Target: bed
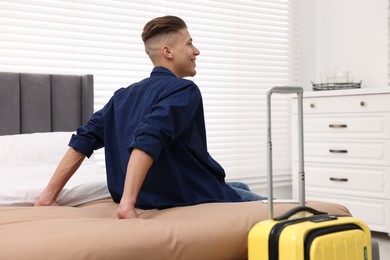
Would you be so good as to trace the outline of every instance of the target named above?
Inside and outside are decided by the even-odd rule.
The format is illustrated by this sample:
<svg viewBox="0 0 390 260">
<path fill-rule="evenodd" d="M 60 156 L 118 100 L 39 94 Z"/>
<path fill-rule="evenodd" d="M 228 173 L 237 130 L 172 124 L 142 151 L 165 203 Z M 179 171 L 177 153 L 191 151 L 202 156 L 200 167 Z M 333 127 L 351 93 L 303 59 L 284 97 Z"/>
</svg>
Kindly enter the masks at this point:
<svg viewBox="0 0 390 260">
<path fill-rule="evenodd" d="M 210 203 L 159 210 L 137 210 L 140 219 L 118 220 L 116 216 L 117 205 L 111 200 L 106 186 L 104 169 L 92 157 L 84 162 L 80 169 L 66 186 L 59 198 L 60 207 L 32 207 L 35 200 L 47 182 L 64 151 L 73 131 L 87 120 L 93 111 L 93 75 L 59 75 L 0 72 L 0 253 L 1 259 L 151 259 L 190 260 L 194 259 L 211 260 L 238 260 L 247 258 L 247 235 L 251 227 L 258 222 L 267 218 L 267 205 L 261 202 L 229 203 Z M 308 205 L 319 210 L 336 214 L 349 215 L 348 210 L 341 205 L 322 202 L 310 201 Z M 293 203 L 274 204 L 276 216 L 297 205 Z"/>
</svg>

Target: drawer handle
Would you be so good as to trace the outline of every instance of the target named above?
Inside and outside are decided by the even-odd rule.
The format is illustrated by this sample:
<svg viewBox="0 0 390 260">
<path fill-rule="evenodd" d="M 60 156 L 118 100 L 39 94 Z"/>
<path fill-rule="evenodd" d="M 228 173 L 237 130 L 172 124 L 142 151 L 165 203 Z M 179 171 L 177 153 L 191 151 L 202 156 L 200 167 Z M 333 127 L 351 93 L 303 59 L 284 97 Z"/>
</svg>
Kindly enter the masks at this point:
<svg viewBox="0 0 390 260">
<path fill-rule="evenodd" d="M 348 182 L 348 178 L 342 178 L 330 177 L 330 179 L 329 177 L 330 181 L 341 182 Z"/>
<path fill-rule="evenodd" d="M 348 150 L 336 149 L 329 149 L 329 152 L 332 153 L 337 153 L 342 154 L 340 153 L 344 154 L 348 153 Z"/>
<path fill-rule="evenodd" d="M 346 124 L 329 124 L 329 128 L 346 128 L 349 126 Z"/>
</svg>

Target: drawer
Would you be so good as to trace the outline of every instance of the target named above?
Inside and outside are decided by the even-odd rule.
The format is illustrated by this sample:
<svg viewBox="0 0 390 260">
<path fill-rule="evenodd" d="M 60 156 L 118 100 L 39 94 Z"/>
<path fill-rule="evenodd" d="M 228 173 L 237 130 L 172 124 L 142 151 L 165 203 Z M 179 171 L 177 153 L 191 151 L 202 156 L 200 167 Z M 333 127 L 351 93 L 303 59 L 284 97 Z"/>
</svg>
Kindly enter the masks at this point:
<svg viewBox="0 0 390 260">
<path fill-rule="evenodd" d="M 352 114 L 333 115 L 325 116 L 316 116 L 311 114 L 304 117 L 304 129 L 306 138 L 314 137 L 316 138 L 339 138 L 343 139 L 348 138 L 373 138 L 377 139 L 382 138 L 390 138 L 390 113 L 386 113 L 382 114 L 360 114 L 362 115 Z M 293 129 L 297 129 L 296 124 L 297 120 L 293 120 Z"/>
<path fill-rule="evenodd" d="M 327 139 L 317 141 L 305 139 L 304 147 L 305 161 L 308 162 L 314 162 L 321 163 L 321 162 L 332 163 L 373 165 L 386 165 L 390 166 L 390 140 L 350 140 L 346 141 Z M 298 161 L 298 156 L 296 152 L 293 152 L 293 160 Z M 297 151 L 297 145 L 296 142 L 293 146 L 293 151 Z"/>
<path fill-rule="evenodd" d="M 305 165 L 305 176 L 306 192 L 319 192 L 327 194 L 331 194 L 377 198 L 390 199 L 390 167 L 376 167 L 348 165 L 338 165 L 316 164 L 309 163 Z M 294 169 L 293 186 L 294 190 L 298 188 L 297 164 L 294 164 Z"/>
<path fill-rule="evenodd" d="M 309 97 L 303 99 L 303 109 L 305 114 L 332 113 L 351 113 L 374 112 L 390 112 L 390 108 L 388 104 L 390 98 L 390 94 L 383 94 L 379 95 L 365 95 L 347 96 L 319 97 Z M 293 106 L 293 110 L 296 114 L 297 108 L 296 99 L 294 99 L 292 104 Z"/>
</svg>

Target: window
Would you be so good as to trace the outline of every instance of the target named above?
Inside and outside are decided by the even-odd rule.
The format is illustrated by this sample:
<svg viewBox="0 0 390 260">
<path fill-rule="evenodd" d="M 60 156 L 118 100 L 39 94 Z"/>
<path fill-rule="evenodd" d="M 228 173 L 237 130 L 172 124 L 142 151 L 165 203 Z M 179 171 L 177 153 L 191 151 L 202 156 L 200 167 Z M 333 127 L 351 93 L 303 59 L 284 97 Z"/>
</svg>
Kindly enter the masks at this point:
<svg viewBox="0 0 390 260">
<path fill-rule="evenodd" d="M 95 82 L 95 110 L 99 109 L 110 97 L 115 89 L 124 87 L 149 75 L 152 65 L 145 53 L 140 35 L 144 24 L 154 17 L 169 14 L 180 16 L 186 21 L 196 46 L 200 49 L 201 54 L 197 60 L 197 75 L 193 78 L 203 93 L 208 138 L 210 153 L 225 168 L 228 180 L 245 181 L 253 187 L 265 187 L 266 177 L 266 100 L 265 96 L 266 90 L 272 86 L 293 84 L 297 82 L 297 70 L 295 0 L 204 0 L 194 1 L 184 0 L 178 1 L 150 0 L 134 1 L 116 0 L 38 0 L 34 1 L 20 0 L 7 1 L 0 0 L 0 70 L 6 71 L 68 74 L 93 74 Z M 274 141 L 276 185 L 289 185 L 291 181 L 290 130 L 289 102 L 288 98 L 275 98 L 273 104 L 273 127 Z"/>
</svg>

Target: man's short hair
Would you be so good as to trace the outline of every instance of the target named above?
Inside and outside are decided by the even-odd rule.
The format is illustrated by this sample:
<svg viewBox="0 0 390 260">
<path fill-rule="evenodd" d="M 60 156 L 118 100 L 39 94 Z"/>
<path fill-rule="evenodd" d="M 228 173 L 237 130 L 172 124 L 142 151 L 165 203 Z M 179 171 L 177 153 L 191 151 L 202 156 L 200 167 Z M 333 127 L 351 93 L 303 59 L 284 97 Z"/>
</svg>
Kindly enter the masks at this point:
<svg viewBox="0 0 390 260">
<path fill-rule="evenodd" d="M 165 16 L 161 17 L 158 17 L 148 22 L 144 27 L 142 34 L 142 39 L 144 43 L 150 39 L 154 37 L 163 35 L 165 34 L 174 33 L 182 29 L 186 29 L 187 28 L 186 24 L 181 18 L 174 16 Z"/>
</svg>

